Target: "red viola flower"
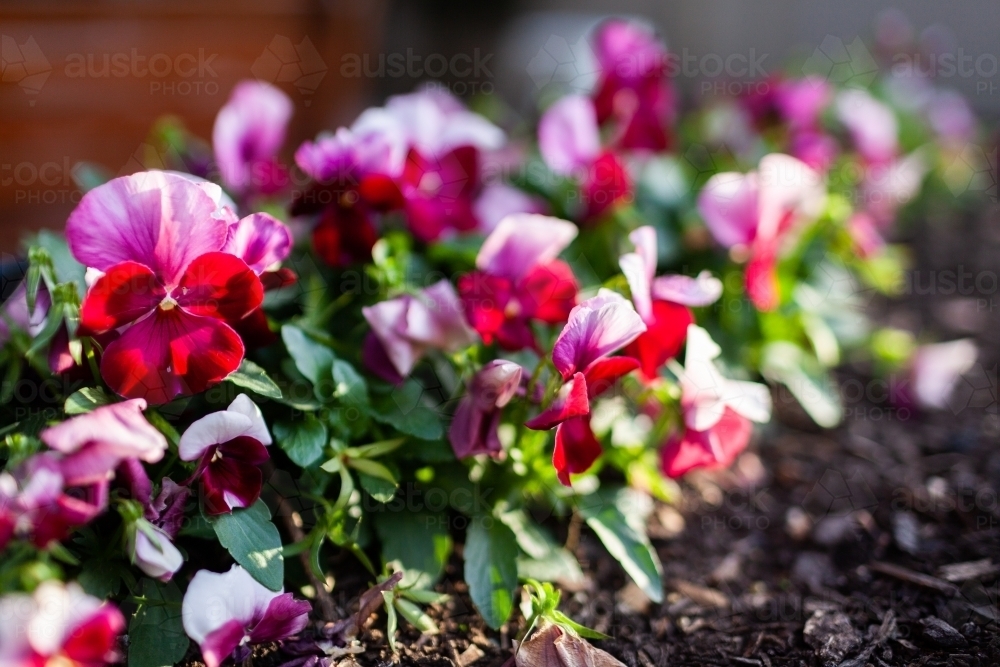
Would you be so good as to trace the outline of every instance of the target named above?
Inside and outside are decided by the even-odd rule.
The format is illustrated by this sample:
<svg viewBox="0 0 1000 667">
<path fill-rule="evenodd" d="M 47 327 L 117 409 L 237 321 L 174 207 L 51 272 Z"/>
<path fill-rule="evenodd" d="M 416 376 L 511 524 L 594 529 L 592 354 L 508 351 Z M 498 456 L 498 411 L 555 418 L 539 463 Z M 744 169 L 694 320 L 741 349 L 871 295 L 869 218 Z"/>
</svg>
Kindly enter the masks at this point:
<svg viewBox="0 0 1000 667">
<path fill-rule="evenodd" d="M 531 326 L 532 321 L 550 324 L 565 322 L 575 304 L 578 284 L 569 266 L 555 257 L 577 236 L 576 227 L 569 222 L 536 214 L 513 214 L 501 221 L 484 243 L 476 259 L 477 270 L 459 279 L 458 288 L 470 323 L 488 345 L 495 340 L 507 350 L 538 349 Z"/>
<path fill-rule="evenodd" d="M 655 230 L 648 225 L 631 232 L 629 237 L 635 246 L 635 252 L 623 255 L 620 259 L 620 266 L 629 284 L 635 308 L 648 329 L 625 348 L 624 353 L 640 361 L 643 378 L 651 381 L 659 377 L 659 371 L 665 363 L 677 355 L 685 342 L 688 326 L 695 321 L 689 307 L 710 305 L 722 295 L 722 283 L 707 272 L 702 272 L 696 279 L 681 275 L 655 276 L 657 261 L 657 243 Z"/>
<path fill-rule="evenodd" d="M 192 479 L 200 478 L 203 492 L 205 510 L 210 515 L 229 513 L 235 508 L 249 507 L 259 498 L 263 479 L 259 466 L 270 458 L 266 448 L 272 441 L 259 408 L 245 395 L 241 393 L 226 410 L 212 413 L 194 422 L 183 434 L 179 443 L 179 455 L 182 460 L 199 462 Z"/>
<path fill-rule="evenodd" d="M 87 193 L 67 221 L 66 239 L 77 261 L 103 273 L 88 291 L 81 308 L 80 335 L 95 335 L 119 329 L 121 335 L 107 346 L 101 360 L 101 374 L 112 391 L 129 398 L 143 398 L 154 404 L 164 403 L 179 395 L 198 393 L 221 381 L 240 366 L 245 346 L 231 326 L 258 307 L 264 294 L 260 281 L 244 260 L 223 250 L 235 217 L 229 207 L 220 207 L 210 191 L 214 186 L 171 173 L 151 171 L 115 179 Z"/>
</svg>

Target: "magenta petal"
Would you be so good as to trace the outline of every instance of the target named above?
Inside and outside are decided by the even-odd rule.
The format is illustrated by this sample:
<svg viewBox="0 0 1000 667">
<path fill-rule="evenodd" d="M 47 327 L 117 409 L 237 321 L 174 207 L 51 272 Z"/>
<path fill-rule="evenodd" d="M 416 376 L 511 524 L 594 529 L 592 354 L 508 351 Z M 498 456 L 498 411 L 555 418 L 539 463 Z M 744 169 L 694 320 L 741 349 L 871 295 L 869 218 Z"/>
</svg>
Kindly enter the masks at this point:
<svg viewBox="0 0 1000 667">
<path fill-rule="evenodd" d="M 587 471 L 599 457 L 602 452 L 602 447 L 591 429 L 589 416 L 582 416 L 567 420 L 557 426 L 553 459 L 553 465 L 557 471 L 557 475 L 561 483 L 566 486 L 570 486 L 570 474 L 577 474 Z"/>
<path fill-rule="evenodd" d="M 148 423 L 142 414 L 147 402 L 137 399 L 100 407 L 89 413 L 75 417 L 42 432 L 40 438 L 51 448 L 66 454 L 76 453 L 99 460 L 99 465 L 104 465 L 115 459 L 110 465 L 112 470 L 122 458 L 138 458 L 151 463 L 161 459 L 166 448 L 166 439 L 158 430 Z M 84 462 L 75 462 L 86 467 Z"/>
<path fill-rule="evenodd" d="M 206 511 L 210 516 L 229 512 L 233 509 L 251 506 L 260 496 L 263 476 L 257 465 L 238 459 L 227 456 L 223 456 L 206 467 L 202 475 L 202 485 L 205 494 L 204 501 Z"/>
<path fill-rule="evenodd" d="M 269 267 L 282 261 L 288 256 L 292 243 L 291 233 L 283 223 L 267 213 L 255 213 L 243 218 L 229 229 L 229 237 L 223 250 L 240 258 L 258 275 Z"/>
<path fill-rule="evenodd" d="M 238 84 L 216 118 L 213 130 L 213 149 L 225 186 L 240 193 L 251 188 L 258 190 L 269 190 L 270 183 L 254 183 L 253 179 L 260 176 L 254 169 L 271 161 L 277 154 L 283 144 L 287 125 L 293 112 L 292 100 L 277 87 L 263 81 L 249 80 Z"/>
<path fill-rule="evenodd" d="M 296 600 L 291 593 L 285 593 L 272 598 L 260 622 L 250 632 L 250 643 L 259 643 L 283 640 L 300 632 L 308 622 L 308 615 L 311 610 L 311 604 L 304 600 Z"/>
<path fill-rule="evenodd" d="M 712 304 L 722 295 L 723 287 L 722 282 L 707 271 L 703 271 L 695 278 L 683 275 L 671 275 L 658 277 L 653 281 L 652 294 L 655 299 L 692 307 L 702 307 Z"/>
<path fill-rule="evenodd" d="M 219 667 L 240 644 L 245 635 L 245 631 L 240 621 L 232 619 L 206 636 L 200 647 L 207 667 Z"/>
<path fill-rule="evenodd" d="M 630 302 L 620 295 L 609 290 L 602 289 L 598 295 L 576 306 L 570 314 L 568 322 L 554 344 L 552 358 L 554 364 L 566 380 L 578 371 L 585 369 L 596 360 L 613 352 L 631 342 L 646 330 L 645 325 Z"/>
<path fill-rule="evenodd" d="M 755 174 L 741 174 L 733 172 L 715 174 L 709 179 L 698 198 L 697 207 L 709 230 L 719 244 L 728 247 L 740 244 L 747 245 L 755 238 L 758 222 L 758 182 Z"/>
<path fill-rule="evenodd" d="M 601 150 L 599 130 L 595 108 L 591 100 L 583 95 L 568 95 L 559 100 L 546 110 L 539 123 L 538 130 L 539 149 L 544 160 L 553 172 L 563 175 L 570 175 L 574 170 L 587 167 L 597 156 Z"/>
<path fill-rule="evenodd" d="M 483 244 L 476 261 L 477 268 L 488 274 L 517 282 L 538 265 L 553 260 L 573 241 L 577 234 L 577 227 L 570 222 L 552 217 L 529 213 L 509 215 L 501 221 Z"/>
<path fill-rule="evenodd" d="M 525 423 L 526 427 L 536 430 L 547 430 L 570 418 L 587 415 L 590 411 L 587 383 L 583 373 L 577 373 L 562 389 L 550 406 L 540 414 Z"/>
<path fill-rule="evenodd" d="M 121 262 L 134 261 L 149 267 L 165 285 L 173 285 L 186 267 L 197 256 L 221 249 L 227 234 L 227 222 L 215 216 L 217 205 L 202 187 L 181 176 L 165 172 L 148 171 L 114 179 L 88 192 L 67 220 L 66 238 L 74 257 L 84 265 L 104 271 Z"/>
</svg>

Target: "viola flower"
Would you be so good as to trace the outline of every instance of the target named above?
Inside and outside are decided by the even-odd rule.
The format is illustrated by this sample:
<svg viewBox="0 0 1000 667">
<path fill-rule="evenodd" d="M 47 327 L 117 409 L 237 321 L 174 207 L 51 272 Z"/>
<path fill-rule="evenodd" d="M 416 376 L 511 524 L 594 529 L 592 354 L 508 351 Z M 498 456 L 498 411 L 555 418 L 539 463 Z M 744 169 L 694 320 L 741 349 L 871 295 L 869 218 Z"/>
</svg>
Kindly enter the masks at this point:
<svg viewBox="0 0 1000 667">
<path fill-rule="evenodd" d="M 662 465 L 664 474 L 676 478 L 695 468 L 720 468 L 729 466 L 746 447 L 752 434 L 752 422 L 765 423 L 770 419 L 771 399 L 766 385 L 750 382 L 730 380 L 723 377 L 712 361 L 721 354 L 721 350 L 705 330 L 695 325 L 689 325 L 684 370 L 680 380 L 682 393 L 681 402 L 684 424 L 683 432 L 668 441 L 662 452 Z"/>
<path fill-rule="evenodd" d="M 853 88 L 839 92 L 835 104 L 838 119 L 846 127 L 855 148 L 865 161 L 876 164 L 890 162 L 898 153 L 898 124 L 894 113 L 891 108 L 876 99 L 863 89 Z"/>
<path fill-rule="evenodd" d="M 284 169 L 275 159 L 284 141 L 287 126 L 293 112 L 292 100 L 278 88 L 263 81 L 249 80 L 240 82 L 233 90 L 229 99 L 216 116 L 213 132 L 213 149 L 223 182 L 231 191 L 241 194 L 256 192 L 271 194 L 279 190 L 287 181 Z"/>
<path fill-rule="evenodd" d="M 58 455 L 50 451 L 33 456 L 12 472 L 0 472 L 0 550 L 12 539 L 30 540 L 37 548 L 46 548 L 51 542 L 65 540 L 72 530 L 88 523 L 105 510 L 108 497 L 108 479 L 89 484 L 75 485 L 68 484 L 61 470 Z"/>
<path fill-rule="evenodd" d="M 407 377 L 426 352 L 433 349 L 454 353 L 475 343 L 478 337 L 466 321 L 461 302 L 448 280 L 442 280 L 415 294 L 407 294 L 363 308 L 362 312 L 371 329 L 364 343 L 363 360 L 369 369 L 387 381 L 397 383 Z"/>
<path fill-rule="evenodd" d="M 230 209 L 208 194 L 213 187 L 221 196 L 220 188 L 169 173 L 152 171 L 117 178 L 88 192 L 68 219 L 66 233 L 68 244 L 77 260 L 100 273 L 88 291 L 81 308 L 80 335 L 95 335 L 117 330 L 121 335 L 105 348 L 101 361 L 101 374 L 111 390 L 128 398 L 143 398 L 157 405 L 177 396 L 202 392 L 236 370 L 244 357 L 244 345 L 232 327 L 260 305 L 263 295 L 262 283 L 243 259 L 224 251 L 235 217 Z"/>
<path fill-rule="evenodd" d="M 580 196 L 585 206 L 580 216 L 585 220 L 597 219 L 614 206 L 629 199 L 632 193 L 632 183 L 624 165 L 613 152 L 601 149 L 597 114 L 593 103 L 587 97 L 580 95 L 570 95 L 562 98 L 545 111 L 539 123 L 538 134 L 539 149 L 544 161 L 554 173 L 574 178 L 580 187 Z"/>
<path fill-rule="evenodd" d="M 757 171 L 745 174 L 726 172 L 714 175 L 706 184 L 698 199 L 698 209 L 717 242 L 729 248 L 749 248 L 750 259 L 746 271 L 746 288 L 751 301 L 759 310 L 768 311 L 778 307 L 777 262 L 783 244 L 800 225 L 817 217 L 825 203 L 825 191 L 820 176 L 800 160 L 783 154 L 771 154 L 762 158 Z"/>
<path fill-rule="evenodd" d="M 259 499 L 262 486 L 263 476 L 258 466 L 270 459 L 266 447 L 272 440 L 258 406 L 242 393 L 223 411 L 214 412 L 192 423 L 181 437 L 178 450 L 180 458 L 185 461 L 198 461 L 198 466 L 190 481 L 200 477 L 206 512 L 210 515 L 230 513 L 233 509 L 249 507 Z"/>
<path fill-rule="evenodd" d="M 120 611 L 113 605 L 86 594 L 77 583 L 66 584 L 50 580 L 40 584 L 32 594 L 14 593 L 0 597 L 0 665 L 7 667 L 36 667 L 40 665 L 59 665 L 65 667 L 93 667 L 118 662 L 121 658 L 117 650 L 118 638 L 125 628 L 125 620 Z"/>
<path fill-rule="evenodd" d="M 68 483 L 75 485 L 89 484 L 109 480 L 117 466 L 125 459 L 136 459 L 151 463 L 160 462 L 167 447 L 166 437 L 143 417 L 142 412 L 146 407 L 146 402 L 140 398 L 98 407 L 91 412 L 77 416 L 41 432 L 40 439 L 52 449 L 62 454 L 59 460 L 60 471 Z"/>
<path fill-rule="evenodd" d="M 458 288 L 469 321 L 488 345 L 496 341 L 507 350 L 539 349 L 531 328 L 531 322 L 551 324 L 565 322 L 574 305 L 579 287 L 570 267 L 556 257 L 577 235 L 577 228 L 567 221 L 535 214 L 515 214 L 504 219 L 483 243 L 476 260 L 477 270 L 460 278 Z"/>
<path fill-rule="evenodd" d="M 977 347 L 973 339 L 959 339 L 959 340 L 919 346 L 910 361 L 910 374 L 913 398 L 918 406 L 930 409 L 944 409 L 949 406 L 950 399 L 962 375 L 972 369 L 978 356 Z"/>
<path fill-rule="evenodd" d="M 248 650 L 252 645 L 280 641 L 298 633 L 306 626 L 311 606 L 307 601 L 294 599 L 293 594 L 271 591 L 258 582 L 240 566 L 234 565 L 227 573 L 217 573 L 201 570 L 192 579 L 184 596 L 181 609 L 183 626 L 188 636 L 198 644 L 207 667 L 217 667 L 239 649 Z"/>
<path fill-rule="evenodd" d="M 373 220 L 377 214 L 400 208 L 403 204 L 402 194 L 391 176 L 397 168 L 395 153 L 401 152 L 396 146 L 400 140 L 390 141 L 387 136 L 372 131 L 362 134 L 341 127 L 335 134 L 320 137 L 314 142 L 306 142 L 296 151 L 295 160 L 299 167 L 317 183 L 296 199 L 292 206 L 293 216 L 320 212 L 319 221 L 313 232 L 313 245 L 322 260 L 332 266 L 342 266 L 357 262 L 370 261 L 372 248 L 379 237 Z"/>
<path fill-rule="evenodd" d="M 12 330 L 25 331 L 32 339 L 41 332 L 45 325 L 50 302 L 48 291 L 43 286 L 38 290 L 34 311 L 29 313 L 25 283 L 23 280 L 0 306 L 0 347 L 5 346 L 11 336 Z"/>
<path fill-rule="evenodd" d="M 881 230 L 885 230 L 894 222 L 898 209 L 912 200 L 919 192 L 924 178 L 931 168 L 931 163 L 925 151 L 919 149 L 903 157 L 891 160 L 883 164 L 867 168 L 860 186 L 860 199 L 865 202 L 865 210 Z"/>
<path fill-rule="evenodd" d="M 488 363 L 473 376 L 465 396 L 460 401 L 449 430 L 449 439 L 456 457 L 460 459 L 479 454 L 497 455 L 502 449 L 498 434 L 502 410 L 513 397 L 519 388 L 523 370 L 519 364 L 499 358 Z"/>
<path fill-rule="evenodd" d="M 803 78 L 782 80 L 776 87 L 775 105 L 791 131 L 816 130 L 820 125 L 821 115 L 833 99 L 833 90 L 829 83 L 820 76 L 810 75 Z"/>
<path fill-rule="evenodd" d="M 410 94 L 391 97 L 383 108 L 369 109 L 360 116 L 352 127 L 352 131 L 365 138 L 380 137 L 379 145 L 390 146 L 385 163 L 385 173 L 396 180 L 404 201 L 404 210 L 412 232 L 420 239 L 428 242 L 457 231 L 470 231 L 479 227 L 474 212 L 474 204 L 481 185 L 482 152 L 500 149 L 505 139 L 503 132 L 483 117 L 469 111 L 452 94 L 436 89 L 426 89 Z"/>
<path fill-rule="evenodd" d="M 483 188 L 476 200 L 473 208 L 474 214 L 478 221 L 478 230 L 488 235 L 493 232 L 502 220 L 510 215 L 522 213 L 543 214 L 547 213 L 547 207 L 544 201 L 537 197 L 531 196 L 519 188 L 503 183 L 487 183 Z"/>
<path fill-rule="evenodd" d="M 628 282 L 635 308 L 647 327 L 646 331 L 625 347 L 624 354 L 639 360 L 642 375 L 649 381 L 656 379 L 660 368 L 679 353 L 685 339 L 688 326 L 695 321 L 689 307 L 707 306 L 716 301 L 722 293 L 722 283 L 705 270 L 696 279 L 681 275 L 655 276 L 657 260 L 657 244 L 655 228 L 644 226 L 632 232 L 629 237 L 635 246 L 635 252 L 623 255 L 620 259 L 620 267 Z"/>
<path fill-rule="evenodd" d="M 615 351 L 629 344 L 645 331 L 646 327 L 630 302 L 620 295 L 602 288 L 597 296 L 588 299 L 573 309 L 566 325 L 553 346 L 552 362 L 564 381 L 564 385 L 550 406 L 525 424 L 536 431 L 557 428 L 553 464 L 562 483 L 569 486 L 571 474 L 586 472 L 601 454 L 601 447 L 590 427 L 590 401 L 609 389 L 620 378 L 638 367 L 640 363 L 629 357 L 608 357 Z"/>
<path fill-rule="evenodd" d="M 673 123 L 676 111 L 676 97 L 667 75 L 668 55 L 667 51 L 651 30 L 641 24 L 619 20 L 610 20 L 602 25 L 596 34 L 594 50 L 598 63 L 600 77 L 594 96 L 594 103 L 600 124 L 612 119 L 617 127 L 616 145 L 624 149 L 665 150 L 669 144 L 668 129 Z"/>
<path fill-rule="evenodd" d="M 128 550 L 133 563 L 149 576 L 168 582 L 183 564 L 183 556 L 173 543 L 182 526 L 184 506 L 190 494 L 189 488 L 178 485 L 169 478 L 163 479 L 160 491 L 156 498 L 152 498 L 152 485 L 141 463 L 136 459 L 127 459 L 119 467 L 117 477 L 124 482 L 134 499 L 141 503 L 144 515 L 128 529 L 129 545 Z"/>
</svg>

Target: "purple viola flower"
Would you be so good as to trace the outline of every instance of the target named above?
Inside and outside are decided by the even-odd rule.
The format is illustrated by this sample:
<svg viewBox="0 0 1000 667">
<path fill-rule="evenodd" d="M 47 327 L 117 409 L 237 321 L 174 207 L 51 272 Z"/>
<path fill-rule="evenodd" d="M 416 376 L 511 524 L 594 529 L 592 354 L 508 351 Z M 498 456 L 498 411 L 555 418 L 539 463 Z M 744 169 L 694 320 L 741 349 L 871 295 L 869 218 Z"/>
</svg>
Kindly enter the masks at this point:
<svg viewBox="0 0 1000 667">
<path fill-rule="evenodd" d="M 272 440 L 259 408 L 244 394 L 240 394 L 225 411 L 214 412 L 194 422 L 182 435 L 179 444 L 179 456 L 184 461 L 200 461 L 192 479 L 201 478 L 206 512 L 210 515 L 229 513 L 234 509 L 249 507 L 259 498 L 264 478 L 258 466 L 269 459 L 266 447 Z"/>
<path fill-rule="evenodd" d="M 875 98 L 865 90 L 853 88 L 839 93 L 835 102 L 836 113 L 841 123 L 846 127 L 855 148 L 862 157 L 870 163 L 884 163 L 894 159 L 898 150 L 898 124 L 892 109 Z"/>
<path fill-rule="evenodd" d="M 213 148 L 223 182 L 233 192 L 244 194 L 251 191 L 274 192 L 276 184 L 269 178 L 261 179 L 272 174 L 277 154 L 284 141 L 287 126 L 293 112 L 292 102 L 288 96 L 273 85 L 259 81 L 244 81 L 237 84 L 225 106 L 218 112 L 213 130 Z"/>
<path fill-rule="evenodd" d="M 460 459 L 479 454 L 497 455 L 501 450 L 498 429 L 503 408 L 513 397 L 519 388 L 523 370 L 519 364 L 501 359 L 490 362 L 475 374 L 468 386 L 468 393 L 461 399 L 449 431 L 449 439 L 456 457 Z"/>
<path fill-rule="evenodd" d="M 580 169 L 587 169 L 597 157 L 602 149 L 596 111 L 593 103 L 588 97 L 581 95 L 569 95 L 560 99 L 547 109 L 540 120 L 538 130 L 539 149 L 544 160 L 551 170 L 558 174 L 567 176 Z"/>
<path fill-rule="evenodd" d="M 128 550 L 133 563 L 148 576 L 168 582 L 183 564 L 183 556 L 173 543 L 182 526 L 184 506 L 190 494 L 189 488 L 178 485 L 170 478 L 164 478 L 157 498 L 152 498 L 152 485 L 142 464 L 137 459 L 129 459 L 122 462 L 117 471 L 117 479 L 127 487 L 133 499 L 141 503 L 144 515 L 130 527 L 128 535 L 129 542 Z"/>
<path fill-rule="evenodd" d="M 240 566 L 234 565 L 227 573 L 213 573 L 206 570 L 199 571 L 190 583 L 184 597 L 181 611 L 184 630 L 199 646 L 207 667 L 217 667 L 239 648 L 261 643 L 281 641 L 300 632 L 306 626 L 311 606 L 307 601 L 297 600 L 289 593 L 271 591 L 258 582 Z"/>
<path fill-rule="evenodd" d="M 427 352 L 434 349 L 452 353 L 476 343 L 477 336 L 466 320 L 461 302 L 452 285 L 445 279 L 415 294 L 407 294 L 361 309 L 372 330 L 364 344 L 363 355 L 366 367 L 390 382 L 398 382 L 409 375 L 414 367 Z"/>
</svg>

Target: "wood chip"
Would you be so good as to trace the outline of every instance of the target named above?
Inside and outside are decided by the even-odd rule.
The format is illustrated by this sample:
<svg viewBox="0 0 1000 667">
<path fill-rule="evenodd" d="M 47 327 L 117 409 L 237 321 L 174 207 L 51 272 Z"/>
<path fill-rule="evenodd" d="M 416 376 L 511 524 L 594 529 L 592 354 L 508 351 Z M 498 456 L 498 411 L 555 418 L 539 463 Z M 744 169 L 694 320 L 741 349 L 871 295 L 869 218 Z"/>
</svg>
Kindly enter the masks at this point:
<svg viewBox="0 0 1000 667">
<path fill-rule="evenodd" d="M 700 606 L 713 608 L 724 609 L 729 608 L 730 604 L 729 598 L 724 594 L 718 590 L 698 585 L 684 580 L 675 579 L 671 581 L 671 586 L 678 592 L 691 600 Z"/>
<path fill-rule="evenodd" d="M 942 593 L 953 597 L 958 595 L 959 589 L 953 584 L 933 576 L 917 572 L 904 567 L 885 562 L 873 561 L 867 565 L 870 570 L 917 585 L 936 590 Z"/>
<path fill-rule="evenodd" d="M 470 644 L 457 658 L 456 662 L 458 663 L 459 667 L 468 667 L 485 656 L 485 652 L 475 644 Z"/>
<path fill-rule="evenodd" d="M 963 562 L 945 565 L 939 568 L 938 573 L 941 578 L 949 582 L 958 583 L 980 578 L 995 574 L 1000 573 L 1000 566 L 993 563 L 990 558 L 980 560 Z"/>
</svg>

